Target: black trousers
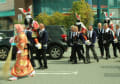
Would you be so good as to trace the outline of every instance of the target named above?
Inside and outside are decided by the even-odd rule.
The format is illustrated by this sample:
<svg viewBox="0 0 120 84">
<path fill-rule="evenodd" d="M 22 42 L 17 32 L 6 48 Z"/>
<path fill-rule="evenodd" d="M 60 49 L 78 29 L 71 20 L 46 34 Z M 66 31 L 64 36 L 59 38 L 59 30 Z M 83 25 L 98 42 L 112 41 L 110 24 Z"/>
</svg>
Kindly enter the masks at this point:
<svg viewBox="0 0 120 84">
<path fill-rule="evenodd" d="M 120 44 L 118 43 L 112 43 L 114 56 L 117 57 L 117 48 L 119 51 L 120 54 Z"/>
<path fill-rule="evenodd" d="M 109 51 L 110 43 L 106 43 L 108 44 L 104 44 L 104 48 L 106 53 L 106 59 L 110 58 L 110 52 Z"/>
<path fill-rule="evenodd" d="M 74 63 L 77 63 L 77 59 L 76 52 L 78 55 L 79 60 L 82 59 L 83 59 L 84 63 L 85 62 L 85 58 L 83 54 L 83 45 L 80 45 L 74 44 L 72 52 L 73 53 L 73 57 Z"/>
<path fill-rule="evenodd" d="M 74 47 L 72 45 L 71 50 L 70 62 L 71 61 L 73 61 L 73 51 Z"/>
<path fill-rule="evenodd" d="M 46 53 L 46 49 L 40 49 L 42 50 L 37 50 L 37 58 L 41 68 L 42 67 L 44 67 L 42 66 L 47 67 L 47 60 Z"/>
<path fill-rule="evenodd" d="M 102 40 L 98 40 L 99 49 L 100 49 L 101 56 L 104 56 L 104 49 Z"/>
<path fill-rule="evenodd" d="M 30 44 L 28 45 L 29 53 L 29 58 L 33 67 L 35 67 L 36 66 L 34 60 L 34 55 L 33 57 L 34 50 L 33 52 L 34 46 Z"/>
<path fill-rule="evenodd" d="M 91 48 L 92 54 L 93 52 L 94 59 L 98 60 L 96 59 L 98 59 L 94 46 L 95 45 L 86 45 L 86 57 L 87 61 L 91 62 L 90 61 L 89 51 Z"/>
</svg>

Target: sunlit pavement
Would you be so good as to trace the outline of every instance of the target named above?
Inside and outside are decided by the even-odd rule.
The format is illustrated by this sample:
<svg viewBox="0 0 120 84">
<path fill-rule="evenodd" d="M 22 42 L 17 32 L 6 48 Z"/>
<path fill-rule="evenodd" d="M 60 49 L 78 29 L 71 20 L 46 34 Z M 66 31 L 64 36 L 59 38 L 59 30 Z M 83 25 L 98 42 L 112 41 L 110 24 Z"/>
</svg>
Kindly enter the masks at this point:
<svg viewBox="0 0 120 84">
<path fill-rule="evenodd" d="M 119 57 L 115 59 L 113 55 L 112 46 L 110 49 L 111 56 L 112 58 L 108 60 L 102 59 L 101 60 L 99 51 L 98 46 L 96 46 L 96 50 L 98 55 L 100 59 L 100 61 L 98 64 L 93 58 L 92 54 L 90 52 L 91 56 L 91 64 L 83 64 L 82 62 L 78 62 L 78 64 L 72 64 L 68 62 L 70 54 L 70 47 L 66 53 L 65 51 L 64 57 L 62 59 L 58 60 L 48 60 L 48 69 L 46 70 L 36 70 L 36 74 L 35 77 L 25 77 L 20 79 L 16 81 L 12 81 L 2 80 L 1 78 L 0 83 L 1 84 L 120 84 L 120 55 L 119 53 Z M 0 61 L 0 68 L 1 70 L 3 63 L 4 65 L 4 61 Z M 15 61 L 12 61 L 11 66 L 12 67 Z M 38 63 L 36 59 L 35 63 L 36 62 L 38 68 Z"/>
</svg>

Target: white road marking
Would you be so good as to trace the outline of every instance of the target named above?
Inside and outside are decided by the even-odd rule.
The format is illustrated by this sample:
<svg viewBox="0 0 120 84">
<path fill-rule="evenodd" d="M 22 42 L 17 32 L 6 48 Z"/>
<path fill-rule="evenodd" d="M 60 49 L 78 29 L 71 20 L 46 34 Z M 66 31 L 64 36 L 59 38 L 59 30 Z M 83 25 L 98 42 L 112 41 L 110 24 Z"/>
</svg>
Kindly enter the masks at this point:
<svg viewBox="0 0 120 84">
<path fill-rule="evenodd" d="M 42 72 L 37 72 L 34 74 L 39 75 L 78 75 L 78 72 L 77 71 L 73 72 L 48 72 L 40 71 Z M 9 74 L 10 74 L 10 73 L 9 72 Z"/>
<path fill-rule="evenodd" d="M 41 75 L 39 74 L 46 75 L 73 75 L 71 74 L 76 75 L 79 73 L 77 72 L 53 72 L 55 73 L 51 72 L 38 72 L 34 74 Z"/>
</svg>

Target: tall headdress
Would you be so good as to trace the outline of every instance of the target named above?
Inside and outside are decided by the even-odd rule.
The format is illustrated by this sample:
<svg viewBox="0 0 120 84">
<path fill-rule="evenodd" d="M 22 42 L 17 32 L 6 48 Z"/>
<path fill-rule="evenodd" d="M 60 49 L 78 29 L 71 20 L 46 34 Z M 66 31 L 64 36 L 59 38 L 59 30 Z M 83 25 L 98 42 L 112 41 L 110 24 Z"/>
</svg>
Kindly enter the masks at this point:
<svg viewBox="0 0 120 84">
<path fill-rule="evenodd" d="M 32 11 L 32 7 L 29 7 L 28 10 L 26 10 L 23 8 L 19 8 L 19 9 L 25 16 L 25 18 L 24 22 L 25 26 L 29 27 L 30 28 L 31 28 L 33 23 L 33 19 L 31 15 Z"/>
<path fill-rule="evenodd" d="M 111 17 L 114 15 L 111 13 L 110 12 L 109 16 L 107 12 L 104 12 L 105 18 L 104 23 L 108 23 L 108 25 L 110 25 L 111 19 Z"/>
</svg>

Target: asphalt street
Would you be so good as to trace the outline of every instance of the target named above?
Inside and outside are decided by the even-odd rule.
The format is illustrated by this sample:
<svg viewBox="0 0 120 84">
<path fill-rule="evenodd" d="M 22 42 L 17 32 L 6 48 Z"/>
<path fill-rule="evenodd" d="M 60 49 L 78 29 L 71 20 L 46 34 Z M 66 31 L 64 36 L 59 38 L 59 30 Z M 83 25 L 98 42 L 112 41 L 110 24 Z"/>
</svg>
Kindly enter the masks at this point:
<svg viewBox="0 0 120 84">
<path fill-rule="evenodd" d="M 97 55 L 99 56 L 100 60 L 100 62 L 98 63 L 94 60 L 92 54 L 90 53 L 92 63 L 90 64 L 83 64 L 82 62 L 78 62 L 78 64 L 72 64 L 68 62 L 70 54 L 70 49 L 71 51 L 70 47 L 67 52 L 64 53 L 64 57 L 62 59 L 58 60 L 48 60 L 48 67 L 50 67 L 46 70 L 36 70 L 36 75 L 33 77 L 28 77 L 20 78 L 19 80 L 15 81 L 9 81 L 0 79 L 0 84 L 120 84 L 120 55 L 119 53 L 119 57 L 115 59 L 113 55 L 112 46 L 110 49 L 110 53 L 112 58 L 108 60 L 102 59 L 101 60 L 99 50 L 97 45 L 96 47 Z M 0 61 L 0 68 L 1 70 L 3 63 L 4 65 L 4 61 Z M 11 66 L 12 67 L 15 61 L 12 61 Z M 37 59 L 36 62 L 37 66 L 38 64 Z"/>
</svg>

